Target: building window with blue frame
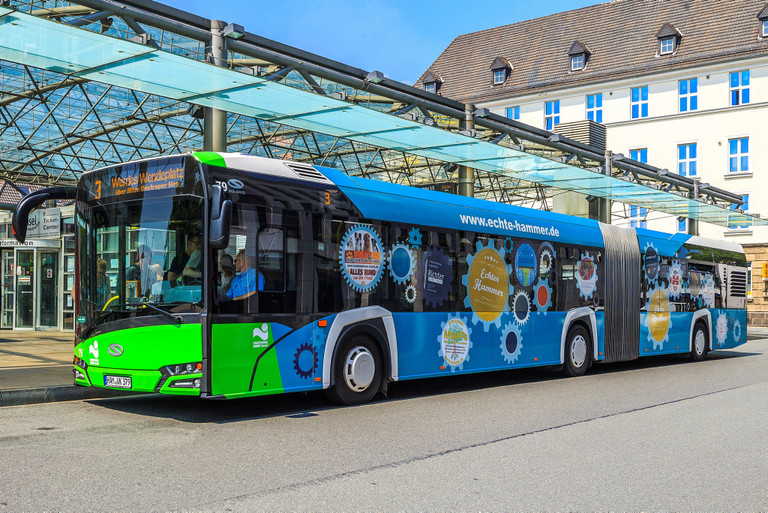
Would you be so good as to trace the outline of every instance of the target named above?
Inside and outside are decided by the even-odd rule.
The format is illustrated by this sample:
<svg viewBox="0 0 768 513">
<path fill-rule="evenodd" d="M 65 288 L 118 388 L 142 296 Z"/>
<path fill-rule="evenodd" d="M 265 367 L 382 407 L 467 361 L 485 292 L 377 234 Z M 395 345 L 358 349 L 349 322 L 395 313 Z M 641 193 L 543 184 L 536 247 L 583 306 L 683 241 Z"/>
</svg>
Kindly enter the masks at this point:
<svg viewBox="0 0 768 513">
<path fill-rule="evenodd" d="M 697 78 L 690 78 L 692 79 L 680 80 L 679 83 L 679 111 L 682 112 L 694 111 L 698 109 L 697 100 Z"/>
<path fill-rule="evenodd" d="M 560 124 L 560 100 L 555 100 L 551 101 L 545 102 L 545 129 L 549 131 L 553 130 L 555 125 Z"/>
<path fill-rule="evenodd" d="M 513 107 L 508 107 L 506 110 L 506 117 L 510 119 L 517 120 L 521 119 L 520 118 L 520 106 L 511 106 Z"/>
<path fill-rule="evenodd" d="M 602 109 L 603 103 L 603 97 L 602 93 L 596 93 L 598 94 L 587 95 L 586 99 L 587 113 L 587 119 L 598 123 L 602 123 L 603 119 L 603 113 Z"/>
<path fill-rule="evenodd" d="M 639 119 L 648 117 L 648 86 L 643 86 L 641 87 L 631 88 L 631 119 Z"/>
<path fill-rule="evenodd" d="M 687 233 L 687 219 L 683 219 L 678 221 L 677 232 L 680 233 Z"/>
<path fill-rule="evenodd" d="M 630 149 L 630 159 L 643 163 L 647 163 L 648 152 L 647 148 L 642 148 L 638 149 Z"/>
<path fill-rule="evenodd" d="M 750 103 L 750 70 L 742 70 L 744 71 L 730 72 L 730 106 L 736 106 Z"/>
<path fill-rule="evenodd" d="M 630 227 L 637 228 L 647 228 L 647 223 L 646 219 L 648 210 L 644 207 L 639 207 L 634 205 L 630 205 Z"/>
<path fill-rule="evenodd" d="M 744 137 L 740 138 L 729 139 L 728 152 L 729 150 L 729 173 L 746 173 L 750 171 L 749 164 L 749 137 Z"/>
<path fill-rule="evenodd" d="M 678 145 L 678 173 L 682 176 L 696 176 L 697 172 L 697 143 L 690 143 L 686 144 L 682 144 Z"/>
<path fill-rule="evenodd" d="M 740 225 L 736 224 L 738 221 L 735 216 L 728 215 L 728 228 L 731 230 L 746 230 L 750 228 L 750 226 L 746 224 L 742 224 Z M 743 194 L 742 196 L 743 204 L 739 207 L 735 204 L 731 204 L 730 209 L 735 211 L 738 207 L 745 212 L 747 212 L 749 208 L 749 194 Z"/>
</svg>

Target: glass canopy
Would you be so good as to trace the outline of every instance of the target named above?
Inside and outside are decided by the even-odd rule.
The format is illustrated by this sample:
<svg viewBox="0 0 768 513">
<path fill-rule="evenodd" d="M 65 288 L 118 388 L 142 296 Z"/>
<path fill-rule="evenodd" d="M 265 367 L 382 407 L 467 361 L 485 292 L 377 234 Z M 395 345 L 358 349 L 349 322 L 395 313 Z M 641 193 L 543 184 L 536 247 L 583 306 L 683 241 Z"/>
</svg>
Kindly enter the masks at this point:
<svg viewBox="0 0 768 513">
<path fill-rule="evenodd" d="M 348 139 L 379 147 L 396 150 L 552 187 L 581 193 L 725 226 L 743 226 L 766 225 L 768 221 L 739 212 L 687 198 L 673 192 L 667 192 L 489 142 L 398 117 L 344 101 L 209 64 L 137 43 L 42 19 L 0 6 L 0 59 L 190 103 Z"/>
</svg>

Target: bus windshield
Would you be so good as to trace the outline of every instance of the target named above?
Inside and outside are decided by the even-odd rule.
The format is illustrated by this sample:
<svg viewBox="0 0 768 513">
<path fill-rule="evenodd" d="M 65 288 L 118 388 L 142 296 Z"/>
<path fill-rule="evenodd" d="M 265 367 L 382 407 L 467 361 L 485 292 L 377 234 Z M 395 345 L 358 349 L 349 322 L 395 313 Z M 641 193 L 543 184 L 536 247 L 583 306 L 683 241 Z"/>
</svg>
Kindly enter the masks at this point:
<svg viewBox="0 0 768 513">
<path fill-rule="evenodd" d="M 139 199 L 89 206 L 83 203 L 78 213 L 80 289 L 81 320 L 90 328 L 102 323 L 130 317 L 171 313 L 167 318 L 173 319 L 175 314 L 199 311 L 202 298 L 202 198 L 183 195 L 158 197 L 148 201 Z"/>
</svg>

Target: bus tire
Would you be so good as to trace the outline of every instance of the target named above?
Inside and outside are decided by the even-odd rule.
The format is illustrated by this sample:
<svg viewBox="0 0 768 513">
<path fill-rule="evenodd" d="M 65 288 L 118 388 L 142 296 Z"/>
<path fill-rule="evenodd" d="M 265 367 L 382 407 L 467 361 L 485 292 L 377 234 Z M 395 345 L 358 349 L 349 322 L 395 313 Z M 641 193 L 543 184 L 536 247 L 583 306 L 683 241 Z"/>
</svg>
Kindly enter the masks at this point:
<svg viewBox="0 0 768 513">
<path fill-rule="evenodd" d="M 380 348 L 371 338 L 364 335 L 358 335 L 342 341 L 336 352 L 334 368 L 334 385 L 328 389 L 328 394 L 331 400 L 339 404 L 350 405 L 367 403 L 374 397 L 381 387 L 383 372 L 383 363 Z"/>
<path fill-rule="evenodd" d="M 591 338 L 587 329 L 582 324 L 576 324 L 569 329 L 566 339 L 564 353 L 563 374 L 567 377 L 572 377 L 581 376 L 585 374 L 590 365 L 591 357 Z"/>
<path fill-rule="evenodd" d="M 706 358 L 708 350 L 707 349 L 709 336 L 707 332 L 706 325 L 702 322 L 697 322 L 694 327 L 691 343 L 691 350 L 689 356 L 690 361 L 694 362 L 703 360 Z"/>
</svg>

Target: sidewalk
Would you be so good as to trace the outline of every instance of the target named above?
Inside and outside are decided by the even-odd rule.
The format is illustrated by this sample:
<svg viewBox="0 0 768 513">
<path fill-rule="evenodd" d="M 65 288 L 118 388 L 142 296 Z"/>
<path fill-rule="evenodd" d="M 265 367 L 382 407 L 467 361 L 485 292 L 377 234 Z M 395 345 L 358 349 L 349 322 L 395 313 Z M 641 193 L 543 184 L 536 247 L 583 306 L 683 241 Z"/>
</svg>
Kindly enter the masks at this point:
<svg viewBox="0 0 768 513">
<path fill-rule="evenodd" d="M 125 392 L 86 387 L 77 387 L 73 385 L 72 362 L 73 358 L 74 334 L 70 332 L 22 331 L 2 330 L 0 334 L 0 406 L 71 400 L 120 395 L 125 395 Z"/>
<path fill-rule="evenodd" d="M 0 331 L 0 406 L 6 406 L 47 402 L 130 395 L 130 392 L 89 387 L 77 387 L 73 385 L 72 362 L 73 358 L 74 334 L 63 332 L 40 332 Z M 748 341 L 768 337 L 768 327 L 748 327 Z"/>
</svg>

